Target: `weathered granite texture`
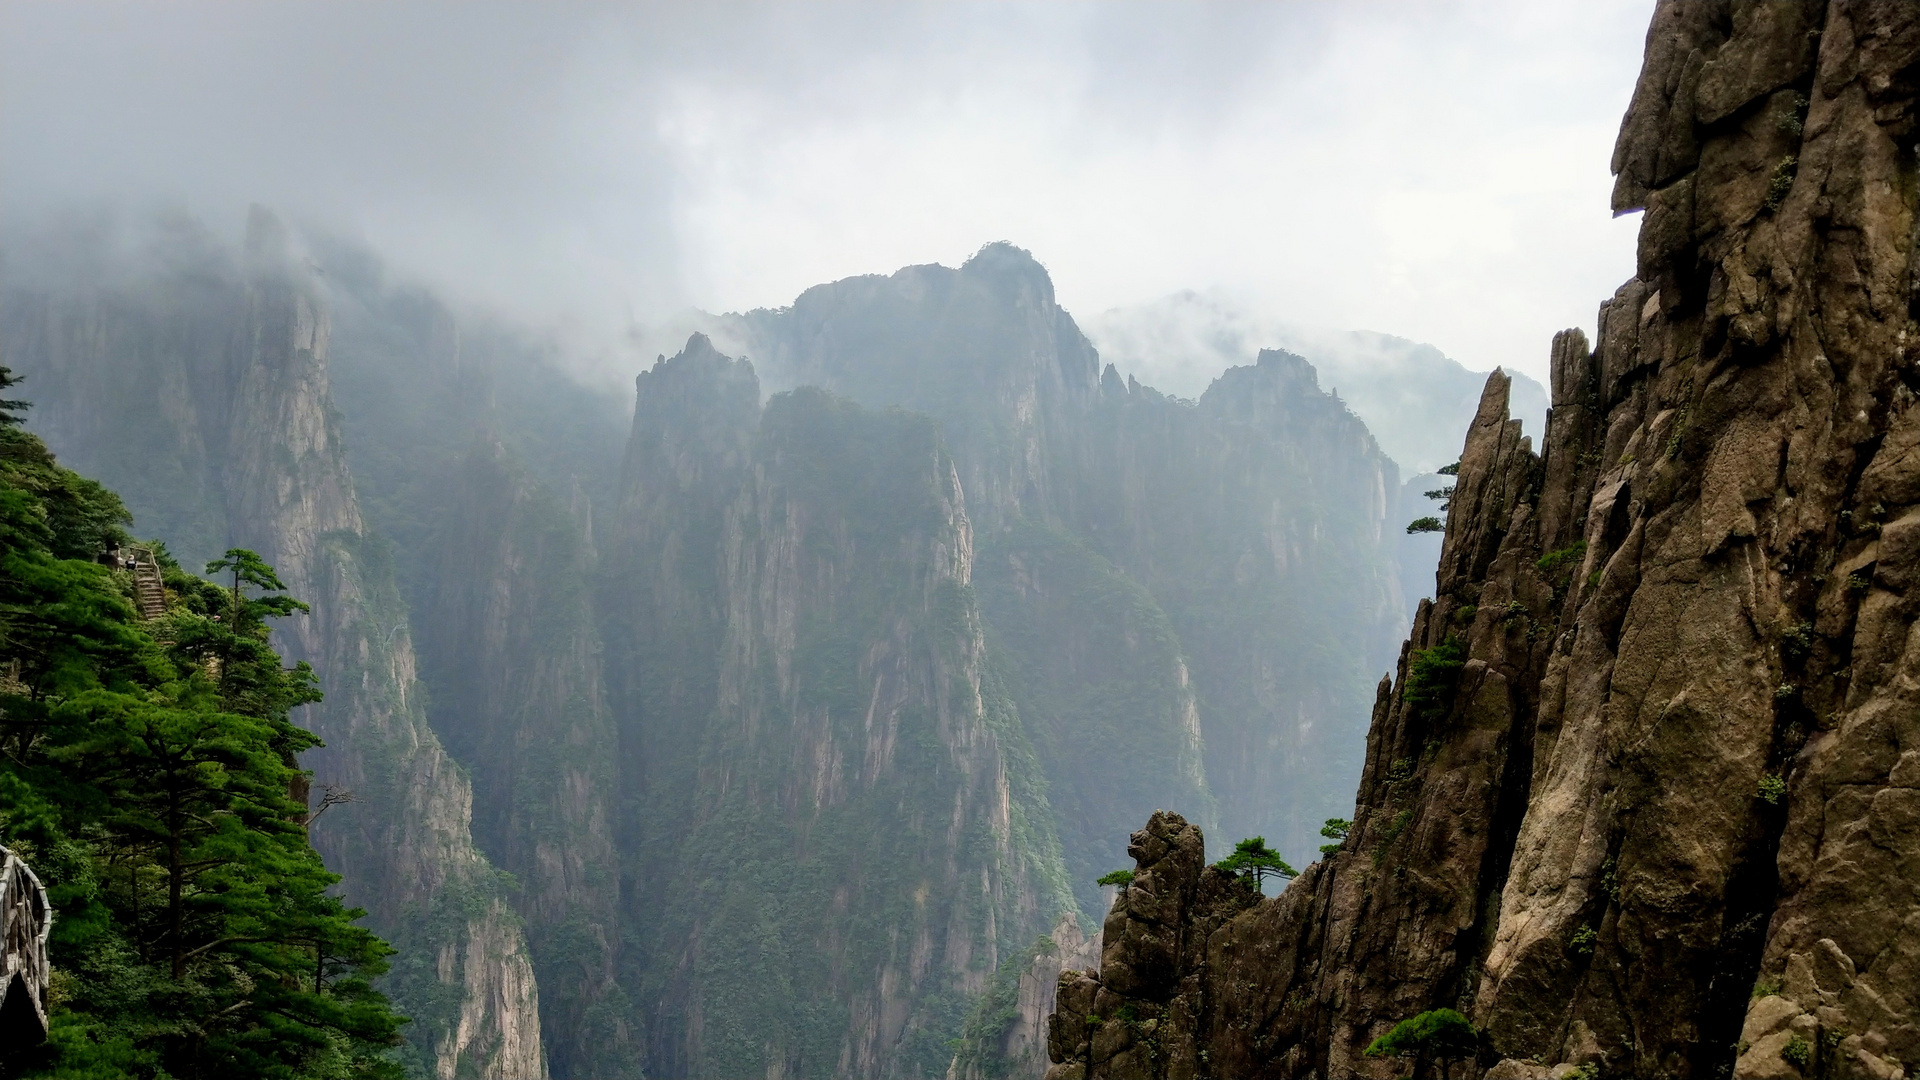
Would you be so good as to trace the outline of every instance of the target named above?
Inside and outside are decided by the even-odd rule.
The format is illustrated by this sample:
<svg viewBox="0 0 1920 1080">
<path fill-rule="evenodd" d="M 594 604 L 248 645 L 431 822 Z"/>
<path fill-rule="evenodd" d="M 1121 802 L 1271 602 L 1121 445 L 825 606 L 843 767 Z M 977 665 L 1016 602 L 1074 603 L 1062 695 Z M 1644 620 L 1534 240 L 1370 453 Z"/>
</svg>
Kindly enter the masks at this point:
<svg viewBox="0 0 1920 1080">
<path fill-rule="evenodd" d="M 1553 342 L 1553 409 L 1539 454 L 1507 418 L 1505 378 L 1494 375 L 1465 444 L 1433 603 L 1422 607 L 1395 681 L 1381 685 L 1350 837 L 1279 897 L 1249 904 L 1200 867 L 1193 828 L 1160 814 L 1135 839 L 1138 876 L 1109 919 L 1100 973 L 1063 975 L 1053 1027 L 1054 1077 L 1400 1075 L 1405 1062 L 1363 1055 L 1394 1022 L 1441 1005 L 1460 1009 L 1484 1032 L 1479 1066 L 1516 1078 L 1593 1065 L 1601 1076 L 1901 1078 L 1920 1063 L 1920 440 L 1915 339 L 1915 91 L 1920 88 L 1920 4 L 1663 0 L 1614 159 L 1616 210 L 1644 209 L 1637 275 L 1600 308 L 1598 344 L 1571 330 Z"/>
</svg>

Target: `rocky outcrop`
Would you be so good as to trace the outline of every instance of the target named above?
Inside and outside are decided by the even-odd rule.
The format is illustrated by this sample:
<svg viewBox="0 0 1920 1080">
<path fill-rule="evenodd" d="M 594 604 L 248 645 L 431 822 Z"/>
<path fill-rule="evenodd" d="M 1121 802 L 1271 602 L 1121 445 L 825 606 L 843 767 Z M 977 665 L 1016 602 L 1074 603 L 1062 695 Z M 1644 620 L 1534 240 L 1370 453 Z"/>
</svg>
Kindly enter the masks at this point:
<svg viewBox="0 0 1920 1080">
<path fill-rule="evenodd" d="M 1003 962 L 986 992 L 977 1001 L 947 1075 L 948 1080 L 1013 1080 L 1042 1077 L 1048 1069 L 1048 1017 L 1054 1012 L 1061 973 L 1098 966 L 1101 938 L 1098 929 L 1090 939 L 1081 930 L 1076 916 L 1063 917 L 1048 936 L 1037 940 L 1026 963 Z"/>
<path fill-rule="evenodd" d="M 1920 9 L 1900 3 L 1663 3 L 1656 9 L 1645 66 L 1616 151 L 1616 209 L 1644 208 L 1637 275 L 1602 306 L 1596 345 L 1572 331 L 1553 342 L 1553 409 L 1539 454 L 1507 418 L 1505 379 L 1494 376 L 1466 440 L 1432 604 L 1423 605 L 1394 682 L 1381 684 L 1350 836 L 1280 896 L 1240 909 L 1188 855 L 1187 825 L 1159 816 L 1138 839 L 1139 874 L 1109 922 L 1100 974 L 1063 977 L 1053 1045 L 1056 1077 L 1398 1075 L 1399 1063 L 1363 1054 L 1393 1023 L 1434 1007 L 1460 1008 L 1484 1033 L 1479 1064 L 1514 1078 L 1591 1065 L 1600 1075 L 1901 1077 L 1920 1063 L 1916 793 L 1914 546 L 1903 543 L 1908 521 L 1920 522 L 1920 376 L 1912 362 L 1916 186 L 1912 162 Z"/>
<path fill-rule="evenodd" d="M 389 555 L 365 530 L 331 406 L 327 362 L 329 322 L 316 285 L 291 255 L 280 223 L 257 209 L 249 222 L 247 252 L 236 265 L 189 231 L 174 256 L 188 272 L 120 279 L 95 267 L 73 291 L 10 283 L 5 303 L 9 361 L 36 381 L 49 443 L 124 491 L 144 527 L 178 525 L 176 552 L 188 566 L 233 545 L 258 550 L 313 612 L 284 627 L 283 652 L 313 664 L 327 699 L 301 720 L 328 743 L 304 761 L 320 782 L 353 792 L 353 804 L 334 808 L 315 824 L 312 837 L 350 902 L 368 908 L 374 927 L 400 947 L 388 988 L 405 1014 L 423 1066 L 441 1077 L 477 1076 L 516 1080 L 545 1075 L 535 984 L 524 940 L 493 871 L 471 842 L 469 783 L 427 724 L 411 645 Z"/>
</svg>

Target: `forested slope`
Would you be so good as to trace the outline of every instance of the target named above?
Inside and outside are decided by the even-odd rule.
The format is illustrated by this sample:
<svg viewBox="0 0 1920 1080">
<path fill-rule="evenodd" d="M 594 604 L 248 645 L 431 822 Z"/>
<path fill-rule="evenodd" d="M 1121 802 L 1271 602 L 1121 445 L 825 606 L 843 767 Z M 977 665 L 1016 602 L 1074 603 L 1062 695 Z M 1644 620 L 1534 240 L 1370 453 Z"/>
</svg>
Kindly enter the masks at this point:
<svg viewBox="0 0 1920 1080">
<path fill-rule="evenodd" d="M 0 400 L 0 832 L 44 880 L 53 909 L 47 1043 L 0 1045 L 0 1068 L 13 1074 L 274 1077 L 399 1076 L 399 1018 L 368 980 L 385 972 L 390 951 L 328 889 L 338 881 L 308 842 L 308 779 L 297 759 L 319 741 L 290 719 L 293 708 L 322 699 L 310 665 L 285 665 L 268 640 L 273 622 L 303 617 L 307 609 L 254 553 L 236 548 L 205 568 L 217 581 L 187 573 L 157 544 L 133 545 L 124 529 L 133 521 L 112 491 L 60 465 L 37 437 L 19 428 L 24 400 Z M 143 574 L 159 586 L 140 596 L 135 579 Z M 0 365 L 0 393 L 17 381 Z"/>
</svg>

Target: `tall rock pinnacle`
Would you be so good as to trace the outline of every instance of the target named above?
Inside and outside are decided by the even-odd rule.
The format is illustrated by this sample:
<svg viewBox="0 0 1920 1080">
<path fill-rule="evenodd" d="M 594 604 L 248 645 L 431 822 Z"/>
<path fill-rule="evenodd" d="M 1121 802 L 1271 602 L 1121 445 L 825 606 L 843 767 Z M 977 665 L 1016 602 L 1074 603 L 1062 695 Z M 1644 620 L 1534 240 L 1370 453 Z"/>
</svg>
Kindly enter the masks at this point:
<svg viewBox="0 0 1920 1080">
<path fill-rule="evenodd" d="M 1572 330 L 1553 342 L 1553 410 L 1538 454 L 1507 417 L 1505 378 L 1494 374 L 1465 444 L 1433 603 L 1422 607 L 1393 684 L 1382 683 L 1350 835 L 1279 897 L 1261 901 L 1188 857 L 1187 823 L 1163 814 L 1135 836 L 1136 877 L 1108 920 L 1100 973 L 1063 975 L 1053 1027 L 1053 1077 L 1402 1075 L 1404 1062 L 1364 1052 L 1396 1023 L 1432 1008 L 1456 1008 L 1483 1032 L 1478 1067 L 1508 1080 L 1590 1065 L 1602 1076 L 1903 1078 L 1920 1059 L 1920 639 L 1920 365 L 1915 364 L 1915 94 L 1920 88 L 1920 6 L 1899 3 L 1662 1 L 1614 158 L 1616 210 L 1644 209 L 1636 276 L 1601 307 L 1597 343 Z"/>
</svg>

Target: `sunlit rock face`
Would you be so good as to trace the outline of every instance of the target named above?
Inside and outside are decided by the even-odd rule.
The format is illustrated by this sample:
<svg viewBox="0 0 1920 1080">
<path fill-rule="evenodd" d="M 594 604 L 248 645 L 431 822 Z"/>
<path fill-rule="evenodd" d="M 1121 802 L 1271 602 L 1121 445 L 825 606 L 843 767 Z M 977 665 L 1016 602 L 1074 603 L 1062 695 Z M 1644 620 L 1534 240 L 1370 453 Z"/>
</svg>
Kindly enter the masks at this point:
<svg viewBox="0 0 1920 1080">
<path fill-rule="evenodd" d="M 1055 1077 L 1402 1075 L 1408 1062 L 1363 1052 L 1395 1023 L 1436 1007 L 1457 1008 L 1484 1032 L 1477 1066 L 1505 1077 L 1563 1076 L 1589 1064 L 1601 1075 L 1904 1077 L 1920 1060 L 1919 829 L 1913 828 L 1920 755 L 1913 576 L 1920 528 L 1920 428 L 1913 346 L 1915 68 L 1920 62 L 1920 9 L 1901 4 L 1664 2 L 1656 9 L 1644 69 L 1614 155 L 1616 210 L 1644 209 L 1637 275 L 1601 306 L 1597 343 L 1570 330 L 1552 344 L 1552 413 L 1537 451 L 1508 417 L 1506 379 L 1493 376 L 1465 441 L 1433 602 L 1422 606 L 1394 683 L 1382 683 L 1349 837 L 1274 900 L 1225 893 L 1185 855 L 1191 824 L 1158 815 L 1134 838 L 1138 875 L 1109 918 L 1100 973 L 1062 976 L 1051 1047 Z"/>
</svg>

